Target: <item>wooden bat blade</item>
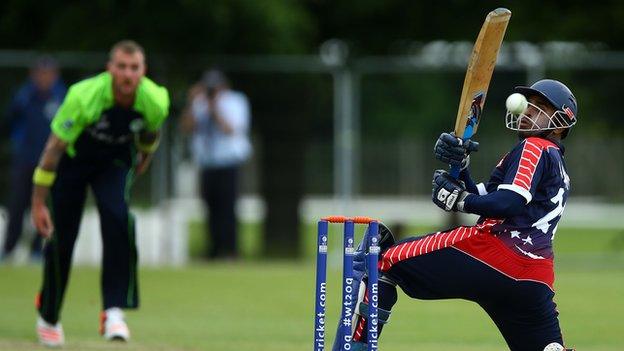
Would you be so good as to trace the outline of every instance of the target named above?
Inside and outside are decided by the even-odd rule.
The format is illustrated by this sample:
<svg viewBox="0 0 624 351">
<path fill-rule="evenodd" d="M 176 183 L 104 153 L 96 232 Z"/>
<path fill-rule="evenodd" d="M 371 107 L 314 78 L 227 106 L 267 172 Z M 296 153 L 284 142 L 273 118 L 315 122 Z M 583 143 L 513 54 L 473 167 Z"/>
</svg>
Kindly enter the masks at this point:
<svg viewBox="0 0 624 351">
<path fill-rule="evenodd" d="M 469 138 L 476 132 L 484 105 L 489 85 L 505 32 L 511 16 L 511 11 L 504 8 L 499 8 L 490 12 L 487 16 L 476 39 L 468 65 L 463 87 L 454 130 L 457 137 Z"/>
</svg>

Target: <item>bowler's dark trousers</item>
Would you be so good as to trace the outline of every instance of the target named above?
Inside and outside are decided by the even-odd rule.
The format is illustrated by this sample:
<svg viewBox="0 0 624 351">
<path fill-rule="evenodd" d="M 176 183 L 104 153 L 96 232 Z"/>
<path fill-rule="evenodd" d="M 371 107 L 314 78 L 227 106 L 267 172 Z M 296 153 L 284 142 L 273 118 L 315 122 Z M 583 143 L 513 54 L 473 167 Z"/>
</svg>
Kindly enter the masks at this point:
<svg viewBox="0 0 624 351">
<path fill-rule="evenodd" d="M 51 190 L 51 214 L 55 228 L 52 238 L 47 241 L 44 250 L 44 278 L 38 301 L 38 309 L 43 319 L 50 323 L 56 323 L 60 318 L 60 312 L 69 277 L 73 250 L 82 217 L 88 187 L 92 188 L 100 218 L 103 251 L 101 281 L 103 308 L 117 307 L 124 308 L 138 308 L 137 265 L 137 253 L 135 241 L 135 225 L 133 216 L 129 212 L 128 203 L 133 174 L 132 162 L 128 159 L 73 159 L 64 154 L 57 171 L 57 178 Z"/>
<path fill-rule="evenodd" d="M 238 174 L 239 165 L 219 168 L 203 168 L 201 176 L 201 187 L 202 197 L 207 207 L 208 231 L 211 241 L 210 249 L 208 251 L 208 258 L 233 258 L 237 256 L 237 224 L 235 212 L 235 208 L 237 196 Z"/>
</svg>

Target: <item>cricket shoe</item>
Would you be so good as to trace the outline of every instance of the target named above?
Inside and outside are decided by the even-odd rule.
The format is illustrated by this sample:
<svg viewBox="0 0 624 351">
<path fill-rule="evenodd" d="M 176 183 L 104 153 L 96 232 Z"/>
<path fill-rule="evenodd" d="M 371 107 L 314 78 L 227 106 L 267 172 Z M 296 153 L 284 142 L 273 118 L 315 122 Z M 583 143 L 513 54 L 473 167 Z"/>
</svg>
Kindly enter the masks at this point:
<svg viewBox="0 0 624 351">
<path fill-rule="evenodd" d="M 64 334 L 62 326 L 59 321 L 55 324 L 51 324 L 47 322 L 42 318 L 38 315 L 36 326 L 39 343 L 44 346 L 49 347 L 59 347 L 63 346 L 64 342 Z"/>
<path fill-rule="evenodd" d="M 124 319 L 124 313 L 120 308 L 115 307 L 102 311 L 100 318 L 100 334 L 103 335 L 106 340 L 113 341 L 128 341 L 130 338 L 130 331 Z"/>
</svg>

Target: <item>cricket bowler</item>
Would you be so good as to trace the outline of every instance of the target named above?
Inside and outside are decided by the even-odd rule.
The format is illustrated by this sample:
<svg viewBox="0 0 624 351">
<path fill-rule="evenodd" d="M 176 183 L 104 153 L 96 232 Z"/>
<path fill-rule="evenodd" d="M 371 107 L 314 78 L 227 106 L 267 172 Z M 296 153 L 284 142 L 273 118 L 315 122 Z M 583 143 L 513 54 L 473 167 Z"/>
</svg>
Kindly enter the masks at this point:
<svg viewBox="0 0 624 351">
<path fill-rule="evenodd" d="M 169 98 L 167 90 L 145 77 L 146 67 L 144 49 L 133 41 L 125 40 L 113 45 L 105 72 L 72 85 L 51 124 L 52 131 L 33 177 L 32 216 L 35 226 L 45 238 L 43 283 L 36 300 L 38 315 L 36 326 L 40 343 L 46 346 L 61 346 L 64 342 L 64 334 L 60 321 L 60 313 L 69 277 L 73 250 L 78 233 L 88 188 L 92 190 L 100 217 L 103 252 L 101 283 L 103 308 L 100 331 L 107 340 L 129 340 L 130 334 L 121 309 L 136 309 L 139 304 L 137 280 L 137 255 L 134 218 L 129 211 L 129 192 L 134 176 L 146 170 L 158 145 L 161 126 L 168 114 Z"/>
</svg>

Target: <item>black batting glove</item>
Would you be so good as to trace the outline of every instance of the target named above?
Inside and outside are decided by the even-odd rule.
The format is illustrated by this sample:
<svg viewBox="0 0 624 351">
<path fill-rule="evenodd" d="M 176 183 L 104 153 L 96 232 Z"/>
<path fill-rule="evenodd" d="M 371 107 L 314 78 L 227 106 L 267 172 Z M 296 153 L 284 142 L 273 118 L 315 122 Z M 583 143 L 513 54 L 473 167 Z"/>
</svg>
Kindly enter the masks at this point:
<svg viewBox="0 0 624 351">
<path fill-rule="evenodd" d="M 453 211 L 457 211 L 464 212 L 464 200 L 469 194 L 465 189 L 463 182 L 459 181 L 453 177 L 447 172 L 443 170 L 435 170 L 432 182 L 432 199 L 435 204 L 442 209 L 448 212 Z"/>
<path fill-rule="evenodd" d="M 468 157 L 470 153 L 478 151 L 479 144 L 471 140 L 463 141 L 455 136 L 454 133 L 442 133 L 436 142 L 434 149 L 436 159 L 452 166 L 463 168 L 467 167 L 468 163 Z"/>
</svg>

